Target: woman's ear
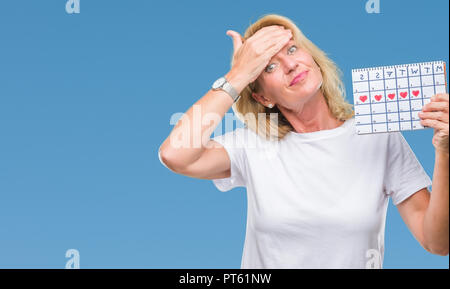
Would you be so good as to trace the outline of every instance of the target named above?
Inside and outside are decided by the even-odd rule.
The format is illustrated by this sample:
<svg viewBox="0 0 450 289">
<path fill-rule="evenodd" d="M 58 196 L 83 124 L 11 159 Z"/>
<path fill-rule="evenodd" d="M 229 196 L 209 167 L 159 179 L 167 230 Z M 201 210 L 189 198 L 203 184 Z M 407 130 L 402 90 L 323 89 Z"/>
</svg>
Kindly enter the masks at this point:
<svg viewBox="0 0 450 289">
<path fill-rule="evenodd" d="M 266 107 L 270 105 L 271 104 L 270 100 L 265 97 L 264 96 L 262 93 L 258 92 L 252 92 L 252 97 L 259 103 Z"/>
<path fill-rule="evenodd" d="M 252 97 L 259 103 L 263 105 L 264 105 L 265 101 L 265 99 L 264 97 L 261 93 L 257 92 L 252 92 Z"/>
</svg>

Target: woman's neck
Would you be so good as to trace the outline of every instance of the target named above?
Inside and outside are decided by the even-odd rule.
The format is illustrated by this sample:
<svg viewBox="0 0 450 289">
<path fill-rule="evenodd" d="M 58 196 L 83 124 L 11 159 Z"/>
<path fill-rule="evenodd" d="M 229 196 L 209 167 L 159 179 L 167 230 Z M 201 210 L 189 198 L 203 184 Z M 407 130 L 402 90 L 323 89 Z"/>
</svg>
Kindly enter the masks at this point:
<svg viewBox="0 0 450 289">
<path fill-rule="evenodd" d="M 338 127 L 344 123 L 334 117 L 329 109 L 321 90 L 319 90 L 316 94 L 297 111 L 291 110 L 281 107 L 278 108 L 293 127 L 295 132 L 300 133 L 305 133 L 331 129 Z"/>
</svg>

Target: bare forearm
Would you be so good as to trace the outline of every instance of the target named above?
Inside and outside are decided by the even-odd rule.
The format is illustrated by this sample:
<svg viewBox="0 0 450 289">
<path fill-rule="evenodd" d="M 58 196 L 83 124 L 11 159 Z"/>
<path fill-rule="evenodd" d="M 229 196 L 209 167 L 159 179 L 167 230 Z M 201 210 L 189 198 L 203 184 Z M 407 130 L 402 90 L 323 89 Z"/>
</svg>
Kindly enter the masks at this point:
<svg viewBox="0 0 450 289">
<path fill-rule="evenodd" d="M 424 220 L 424 233 L 425 241 L 431 251 L 434 251 L 442 255 L 448 254 L 449 242 L 449 155 L 441 152 L 436 152 L 436 156 L 432 184 L 432 191 L 429 205 L 426 212 Z"/>
<path fill-rule="evenodd" d="M 208 141 L 213 132 L 233 103 L 232 97 L 222 90 L 215 91 L 210 89 L 207 93 L 192 106 L 188 110 L 180 119 L 175 126 L 168 137 L 159 148 L 163 159 L 169 162 L 176 163 L 176 166 L 181 166 L 188 165 L 196 161 L 201 155 L 205 148 L 204 146 Z M 233 71 L 231 71 L 225 76 L 234 88 L 240 93 L 247 84 L 245 77 Z"/>
</svg>

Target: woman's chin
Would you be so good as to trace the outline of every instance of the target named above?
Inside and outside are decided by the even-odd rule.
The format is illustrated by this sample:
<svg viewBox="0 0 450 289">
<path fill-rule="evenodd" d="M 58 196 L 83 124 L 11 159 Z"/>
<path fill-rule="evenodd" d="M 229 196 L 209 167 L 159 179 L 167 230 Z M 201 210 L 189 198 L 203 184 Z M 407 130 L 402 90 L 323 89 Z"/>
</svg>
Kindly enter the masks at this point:
<svg viewBox="0 0 450 289">
<path fill-rule="evenodd" d="M 315 94 L 320 88 L 322 84 L 322 82 L 316 81 L 312 81 L 305 83 L 302 85 L 298 85 L 297 87 L 297 84 L 290 87 L 290 90 L 294 92 L 297 95 L 307 96 Z"/>
</svg>

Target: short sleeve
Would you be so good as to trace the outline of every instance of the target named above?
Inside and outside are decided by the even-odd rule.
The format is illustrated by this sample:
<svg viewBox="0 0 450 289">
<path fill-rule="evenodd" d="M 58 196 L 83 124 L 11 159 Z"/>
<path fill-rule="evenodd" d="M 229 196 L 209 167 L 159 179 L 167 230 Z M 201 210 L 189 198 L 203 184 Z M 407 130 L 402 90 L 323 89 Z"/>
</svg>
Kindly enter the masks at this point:
<svg viewBox="0 0 450 289">
<path fill-rule="evenodd" d="M 400 132 L 389 133 L 388 143 L 387 160 L 385 174 L 385 192 L 392 197 L 394 205 L 397 205 L 421 189 L 426 188 L 432 185 L 432 181 L 425 171 L 407 142 Z"/>
<path fill-rule="evenodd" d="M 245 153 L 245 145 L 242 138 L 243 128 L 238 128 L 235 130 L 213 138 L 213 140 L 219 143 L 224 147 L 227 152 L 230 159 L 230 167 L 231 174 L 229 178 L 215 179 L 212 180 L 214 184 L 219 190 L 223 192 L 228 191 L 236 187 L 245 187 Z"/>
</svg>

